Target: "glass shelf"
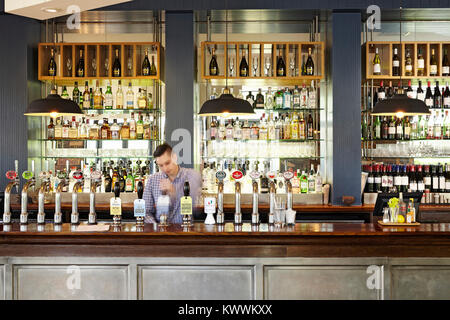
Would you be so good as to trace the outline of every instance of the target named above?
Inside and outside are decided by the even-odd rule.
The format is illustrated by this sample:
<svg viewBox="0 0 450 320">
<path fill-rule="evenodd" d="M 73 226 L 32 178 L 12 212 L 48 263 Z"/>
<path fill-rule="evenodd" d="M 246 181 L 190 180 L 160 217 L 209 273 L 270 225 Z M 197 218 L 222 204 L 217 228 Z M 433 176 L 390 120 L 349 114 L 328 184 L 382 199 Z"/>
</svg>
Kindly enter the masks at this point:
<svg viewBox="0 0 450 320">
<path fill-rule="evenodd" d="M 387 139 L 373 140 L 375 139 L 367 140 L 362 140 L 362 142 L 373 142 L 383 144 L 387 144 L 391 143 L 393 144 L 399 142 L 405 142 L 424 141 L 435 142 L 450 141 L 450 139 L 428 139 L 424 138 L 422 139 L 418 139 L 400 140 L 391 140 Z"/>
<path fill-rule="evenodd" d="M 156 142 L 160 142 L 163 140 L 157 139 L 30 139 L 28 140 L 51 142 L 79 141 L 139 141 Z"/>
<path fill-rule="evenodd" d="M 222 160 L 223 158 L 224 160 L 231 159 L 229 160 L 238 159 L 294 159 L 292 158 L 299 159 L 320 159 L 324 157 L 318 156 L 309 156 L 305 157 L 291 156 L 285 156 L 281 157 L 277 156 L 270 157 L 261 157 L 257 156 L 255 157 L 251 156 L 247 157 L 243 156 L 244 157 L 238 156 L 228 157 L 208 156 L 201 156 L 202 158 L 207 159 L 218 159 Z"/>
<path fill-rule="evenodd" d="M 283 143 L 281 142 L 296 143 L 305 143 L 310 142 L 325 141 L 322 139 L 308 139 L 304 140 L 296 139 L 270 139 L 266 140 L 252 139 L 243 139 L 239 140 L 202 140 L 202 142 L 216 142 L 220 143 L 225 142 L 278 142 Z"/>
<path fill-rule="evenodd" d="M 129 159 L 151 159 L 154 157 L 152 156 L 37 156 L 35 157 L 31 156 L 28 158 L 48 159 L 62 159 L 60 158 L 69 159 L 84 159 L 88 158 L 105 159 L 120 159 L 124 158 Z"/>
<path fill-rule="evenodd" d="M 118 109 L 107 109 L 101 108 L 103 109 L 88 108 L 90 109 L 80 109 L 83 111 L 93 111 L 112 112 L 121 112 L 125 113 L 138 112 L 157 113 L 161 113 L 165 112 L 161 109 Z"/>
</svg>

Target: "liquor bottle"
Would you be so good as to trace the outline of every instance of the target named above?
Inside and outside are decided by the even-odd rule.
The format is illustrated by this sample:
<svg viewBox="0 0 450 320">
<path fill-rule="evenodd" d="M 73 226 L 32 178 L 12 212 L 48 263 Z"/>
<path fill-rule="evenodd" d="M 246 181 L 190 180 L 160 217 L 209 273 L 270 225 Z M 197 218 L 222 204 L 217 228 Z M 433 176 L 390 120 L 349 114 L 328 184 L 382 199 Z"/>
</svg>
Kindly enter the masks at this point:
<svg viewBox="0 0 450 320">
<path fill-rule="evenodd" d="M 411 123 L 409 119 L 410 118 L 406 116 L 403 120 L 403 134 L 404 132 L 403 139 L 406 140 L 410 140 L 411 138 L 411 134 L 412 130 Z"/>
<path fill-rule="evenodd" d="M 236 118 L 236 120 L 234 124 L 233 133 L 233 139 L 236 141 L 238 141 L 242 139 L 242 129 L 240 125 L 239 118 Z"/>
<path fill-rule="evenodd" d="M 381 60 L 378 52 L 378 48 L 376 48 L 375 55 L 373 61 L 373 74 L 376 75 L 381 75 Z"/>
<path fill-rule="evenodd" d="M 112 190 L 112 178 L 110 172 L 110 168 L 106 168 L 103 177 L 104 175 L 104 186 L 105 192 L 111 192 Z"/>
<path fill-rule="evenodd" d="M 286 68 L 284 60 L 282 55 L 282 51 L 280 48 L 279 53 L 279 54 L 277 62 L 277 76 L 281 77 L 282 76 L 286 76 Z"/>
<path fill-rule="evenodd" d="M 435 49 L 431 49 L 430 66 L 430 76 L 437 76 L 438 74 L 438 67 L 437 60 L 435 56 Z"/>
<path fill-rule="evenodd" d="M 86 123 L 85 118 L 86 117 L 82 117 L 82 120 L 78 127 L 78 139 L 87 139 L 89 134 L 89 120 L 88 118 Z"/>
<path fill-rule="evenodd" d="M 157 74 L 157 70 L 156 65 L 154 60 L 155 58 L 152 54 L 152 60 L 150 70 L 150 76 L 156 76 Z"/>
<path fill-rule="evenodd" d="M 245 55 L 245 51 L 243 49 L 242 52 L 242 58 L 240 64 L 239 70 L 241 78 L 242 77 L 247 77 L 248 75 L 248 63 L 247 63 Z"/>
<path fill-rule="evenodd" d="M 126 105 L 127 109 L 134 109 L 134 93 L 132 87 L 131 82 L 129 82 L 128 89 L 126 95 Z"/>
<path fill-rule="evenodd" d="M 118 124 L 117 123 L 117 119 L 113 119 L 113 123 L 110 128 L 111 134 L 111 139 L 116 140 L 120 139 L 120 128 Z"/>
<path fill-rule="evenodd" d="M 443 96 L 443 108 L 450 108 L 450 91 L 449 86 L 447 81 L 446 83 L 446 87 Z"/>
<path fill-rule="evenodd" d="M 94 109 L 101 109 L 103 108 L 102 103 L 102 95 L 100 91 L 99 85 L 99 81 L 97 79 L 96 84 L 96 86 L 94 94 L 94 103 L 93 105 Z"/>
<path fill-rule="evenodd" d="M 133 192 L 135 189 L 134 182 L 135 184 L 134 176 L 133 176 L 131 168 L 128 168 L 127 170 L 127 174 L 125 182 L 125 192 Z"/>
<path fill-rule="evenodd" d="M 54 139 L 61 139 L 62 137 L 62 129 L 63 127 L 61 122 L 61 118 L 57 118 L 56 120 L 56 124 L 54 130 Z"/>
<path fill-rule="evenodd" d="M 77 65 L 76 76 L 79 77 L 84 77 L 85 75 L 85 66 L 83 54 L 83 50 L 81 48 L 80 51 L 80 57 Z"/>
<path fill-rule="evenodd" d="M 395 140 L 396 134 L 396 127 L 395 123 L 394 118 L 392 115 L 390 122 L 389 121 L 388 138 L 390 140 Z"/>
<path fill-rule="evenodd" d="M 292 95 L 289 89 L 289 88 L 286 87 L 284 93 L 283 109 L 285 110 L 289 110 L 292 109 Z"/>
<path fill-rule="evenodd" d="M 394 48 L 394 52 L 392 64 L 392 75 L 395 76 L 399 76 L 400 74 L 400 60 L 397 54 L 397 48 Z"/>
<path fill-rule="evenodd" d="M 95 120 L 93 124 L 89 128 L 89 139 L 97 140 L 100 139 L 99 129 L 100 129 L 98 124 L 98 120 Z"/>
<path fill-rule="evenodd" d="M 247 140 L 251 139 L 251 129 L 249 125 L 248 120 L 245 120 L 245 121 L 242 127 L 242 138 L 243 140 Z"/>
<path fill-rule="evenodd" d="M 246 99 L 250 104 L 253 108 L 255 108 L 256 100 L 255 102 L 255 97 L 253 96 L 251 91 L 249 91 L 248 96 L 247 94 Z"/>
<path fill-rule="evenodd" d="M 145 50 L 145 54 L 144 59 L 142 65 L 142 75 L 145 76 L 149 76 L 150 74 L 150 62 L 148 58 L 148 49 L 146 48 Z"/>
<path fill-rule="evenodd" d="M 399 116 L 396 120 L 395 126 L 396 128 L 396 134 L 395 136 L 396 140 L 402 140 L 403 138 L 403 125 L 402 120 Z"/>
<path fill-rule="evenodd" d="M 300 92 L 297 85 L 296 84 L 293 93 L 293 109 L 300 109 Z"/>
<path fill-rule="evenodd" d="M 265 114 L 263 114 L 261 120 L 259 128 L 259 140 L 267 140 L 268 138 L 268 131 L 267 124 L 265 118 Z"/>
<path fill-rule="evenodd" d="M 303 170 L 301 175 L 300 178 L 300 192 L 303 193 L 308 193 L 308 178 L 304 170 Z"/>
<path fill-rule="evenodd" d="M 75 82 L 74 84 L 74 88 L 72 92 L 72 100 L 79 105 L 80 105 L 80 91 L 78 87 L 78 82 Z"/>
<path fill-rule="evenodd" d="M 270 110 L 274 108 L 274 96 L 272 92 L 271 87 L 268 87 L 268 90 L 266 94 L 265 106 L 265 110 L 266 109 Z"/>
<path fill-rule="evenodd" d="M 439 109 L 442 107 L 442 103 L 441 99 L 442 97 L 439 86 L 439 82 L 437 80 L 436 83 L 434 90 L 433 102 L 433 106 L 435 109 Z"/>
<path fill-rule="evenodd" d="M 119 80 L 118 83 L 118 88 L 116 94 L 115 109 L 123 109 L 124 107 L 124 97 L 121 82 L 121 80 Z"/>
<path fill-rule="evenodd" d="M 108 120 L 109 119 L 105 118 L 103 119 L 103 123 L 100 129 L 100 139 L 106 139 L 104 140 L 110 139 L 110 135 L 111 135 L 109 127 Z"/>
<path fill-rule="evenodd" d="M 226 140 L 233 140 L 233 128 L 232 121 L 231 118 L 228 122 L 228 123 L 225 129 L 225 136 Z"/>
<path fill-rule="evenodd" d="M 316 182 L 315 191 L 317 193 L 322 193 L 322 178 L 320 174 L 320 164 L 317 164 L 317 169 L 315 178 Z"/>
<path fill-rule="evenodd" d="M 382 131 L 381 130 L 381 123 L 379 117 L 375 117 L 374 124 L 373 122 L 374 129 L 373 138 L 377 140 L 381 139 L 381 135 Z"/>
<path fill-rule="evenodd" d="M 399 195 L 399 200 L 398 204 L 399 208 L 399 215 L 403 216 L 405 222 L 406 220 L 406 218 L 407 206 L 403 199 L 403 192 L 400 192 Z"/>
<path fill-rule="evenodd" d="M 381 139 L 385 140 L 389 139 L 389 122 L 388 122 L 386 117 L 383 117 L 381 125 Z"/>
<path fill-rule="evenodd" d="M 120 129 L 120 137 L 125 140 L 130 139 L 130 127 L 127 121 L 127 118 L 124 118 L 124 122 Z"/>
<path fill-rule="evenodd" d="M 431 116 L 427 116 L 427 124 L 426 122 L 427 129 L 425 138 L 429 139 L 433 139 L 434 137 L 434 117 L 432 114 Z"/>
<path fill-rule="evenodd" d="M 305 84 L 302 84 L 302 88 L 300 92 L 300 108 L 307 108 L 308 106 L 308 91 Z"/>
<path fill-rule="evenodd" d="M 310 140 L 314 139 L 314 130 L 312 114 L 311 113 L 308 115 L 308 119 L 306 125 L 307 139 Z"/>
<path fill-rule="evenodd" d="M 450 74 L 450 65 L 447 54 L 447 49 L 444 49 L 444 54 L 442 64 L 442 76 L 449 76 Z"/>
<path fill-rule="evenodd" d="M 143 138 L 144 132 L 144 128 L 143 117 L 139 112 L 139 117 L 137 122 L 136 123 L 136 139 L 142 140 Z"/>
<path fill-rule="evenodd" d="M 258 91 L 258 93 L 256 97 L 255 108 L 258 109 L 264 109 L 264 97 L 262 93 L 261 88 L 259 88 Z"/>
<path fill-rule="evenodd" d="M 412 60 L 410 55 L 410 51 L 408 48 L 406 51 L 405 68 L 405 76 L 411 76 L 413 75 Z"/>
<path fill-rule="evenodd" d="M 219 123 L 218 136 L 218 140 L 225 140 L 226 134 L 226 130 L 225 126 L 224 121 L 220 121 Z"/>
<path fill-rule="evenodd" d="M 276 134 L 275 125 L 275 121 L 273 119 L 273 114 L 270 114 L 269 118 L 268 127 L 268 139 L 271 140 L 275 140 L 277 139 Z"/>
<path fill-rule="evenodd" d="M 62 139 L 69 139 L 69 131 L 70 127 L 69 122 L 68 120 L 65 120 L 63 125 L 62 128 Z"/>
<path fill-rule="evenodd" d="M 306 75 L 314 75 L 314 63 L 311 55 L 312 53 L 312 49 L 310 46 L 308 49 L 308 57 L 306 63 Z"/>
<path fill-rule="evenodd" d="M 105 104 L 105 96 L 102 91 L 102 88 L 100 88 L 101 105 L 101 109 L 102 107 L 104 110 Z"/>
<path fill-rule="evenodd" d="M 424 70 L 425 64 L 423 56 L 420 47 L 418 51 L 417 69 L 417 75 L 420 76 L 424 76 Z"/>
<path fill-rule="evenodd" d="M 385 90 L 386 90 L 383 85 L 383 80 L 380 81 L 380 86 L 377 91 L 377 100 L 380 101 L 384 100 L 386 97 L 386 95 Z"/>
<path fill-rule="evenodd" d="M 146 96 L 143 90 L 144 89 L 139 88 L 137 99 L 137 108 L 142 109 L 146 109 L 147 107 L 147 101 Z"/>
<path fill-rule="evenodd" d="M 285 115 L 283 121 L 282 120 L 282 125 L 283 131 L 282 129 L 283 135 L 282 139 L 291 139 L 291 123 L 288 115 Z"/>
<path fill-rule="evenodd" d="M 302 140 L 306 140 L 306 124 L 304 119 L 303 112 L 301 112 L 300 115 L 299 125 L 298 128 L 299 128 L 298 139 Z"/>
<path fill-rule="evenodd" d="M 414 96 L 414 92 L 411 86 L 411 80 L 408 80 L 408 86 L 406 90 L 406 94 L 408 98 L 412 98 L 413 100 Z"/>
<path fill-rule="evenodd" d="M 308 177 L 308 189 L 309 193 L 315 193 L 316 191 L 316 175 L 314 170 L 314 166 L 315 165 L 311 164 L 311 168 Z"/>
<path fill-rule="evenodd" d="M 417 91 L 417 99 L 423 101 L 425 101 L 425 94 L 422 88 L 422 81 L 419 80 L 419 85 Z"/>
<path fill-rule="evenodd" d="M 294 176 L 291 180 L 292 189 L 292 193 L 297 194 L 301 193 L 300 192 L 300 182 L 299 178 L 298 173 L 297 171 L 294 172 Z"/>
<path fill-rule="evenodd" d="M 212 55 L 209 66 L 209 72 L 210 76 L 216 76 L 219 74 L 219 70 L 217 61 L 216 59 L 215 48 L 212 48 Z"/>
<path fill-rule="evenodd" d="M 313 109 L 317 108 L 316 107 L 316 89 L 314 83 L 314 79 L 313 81 L 312 79 L 310 88 L 308 92 L 308 108 Z"/>
<path fill-rule="evenodd" d="M 275 105 L 274 109 L 281 109 L 283 108 L 284 96 L 284 91 L 280 89 L 281 90 L 276 91 L 275 96 Z"/>
<path fill-rule="evenodd" d="M 299 123 L 298 116 L 295 112 L 291 123 L 291 130 L 290 128 L 291 135 L 291 139 L 297 140 L 298 138 L 299 140 Z"/>
<path fill-rule="evenodd" d="M 89 109 L 91 108 L 90 99 L 89 89 L 88 85 L 88 81 L 85 81 L 85 90 L 83 94 L 83 105 L 82 103 L 83 109 Z"/>
<path fill-rule="evenodd" d="M 54 48 L 51 48 L 50 58 L 48 66 L 48 75 L 51 76 L 56 76 L 57 74 L 57 66 L 54 57 L 54 52 L 55 54 Z"/>
<path fill-rule="evenodd" d="M 47 139 L 55 139 L 55 127 L 53 122 L 53 118 L 50 118 L 50 122 L 48 126 L 47 127 Z"/>
<path fill-rule="evenodd" d="M 435 139 L 442 139 L 442 135 L 443 119 L 443 114 L 440 115 L 439 112 L 436 114 L 436 118 L 434 122 L 433 137 Z"/>
<path fill-rule="evenodd" d="M 66 86 L 63 86 L 63 89 L 61 94 L 61 98 L 66 99 L 70 99 Z"/>
<path fill-rule="evenodd" d="M 433 108 L 434 101 L 433 99 L 433 95 L 431 89 L 431 84 L 429 80 L 425 96 L 425 103 L 429 108 Z"/>
<path fill-rule="evenodd" d="M 306 75 L 306 68 L 305 57 L 306 56 L 302 55 L 302 62 L 301 71 L 301 75 Z"/>
<path fill-rule="evenodd" d="M 71 125 L 69 129 L 69 139 L 77 139 L 78 137 L 78 130 L 75 116 L 73 116 L 72 119 Z"/>
<path fill-rule="evenodd" d="M 109 110 L 113 108 L 113 96 L 110 83 L 108 81 L 107 87 L 107 91 L 106 89 L 105 96 L 104 109 L 108 109 Z"/>
<path fill-rule="evenodd" d="M 430 173 L 430 167 L 429 165 L 425 165 L 424 168 L 424 174 L 423 178 L 425 190 L 427 190 L 431 191 L 432 185 L 432 181 Z"/>
<path fill-rule="evenodd" d="M 209 140 L 216 140 L 217 134 L 217 127 L 216 122 L 214 117 L 211 117 L 211 121 L 209 131 Z"/>
<path fill-rule="evenodd" d="M 115 49 L 115 59 L 113 65 L 113 77 L 121 77 L 121 65 L 119 55 L 119 49 Z"/>
</svg>

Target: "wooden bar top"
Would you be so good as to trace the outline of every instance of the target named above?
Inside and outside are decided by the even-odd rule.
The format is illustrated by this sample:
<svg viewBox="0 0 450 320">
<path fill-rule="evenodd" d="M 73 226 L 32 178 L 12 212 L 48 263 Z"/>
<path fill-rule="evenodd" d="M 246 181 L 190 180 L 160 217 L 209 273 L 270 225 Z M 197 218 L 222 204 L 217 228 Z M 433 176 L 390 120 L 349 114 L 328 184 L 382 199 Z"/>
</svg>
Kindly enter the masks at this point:
<svg viewBox="0 0 450 320">
<path fill-rule="evenodd" d="M 0 227 L 0 255 L 5 256 L 123 256 L 218 257 L 388 257 L 450 257 L 450 223 L 424 224 L 417 227 L 382 227 L 377 224 L 337 223 L 298 223 L 292 227 L 276 228 L 263 223 L 257 229 L 253 229 L 251 224 L 245 223 L 238 227 L 231 223 L 227 223 L 223 226 L 195 223 L 193 227 L 185 229 L 178 225 L 173 225 L 163 228 L 148 223 L 139 231 L 134 223 L 123 223 L 120 229 L 115 229 L 108 222 L 99 225 L 110 225 L 109 230 L 101 232 L 85 231 L 76 231 L 76 227 L 66 223 L 58 227 L 50 223 L 41 227 L 31 223 L 25 227 L 15 224 Z"/>
</svg>

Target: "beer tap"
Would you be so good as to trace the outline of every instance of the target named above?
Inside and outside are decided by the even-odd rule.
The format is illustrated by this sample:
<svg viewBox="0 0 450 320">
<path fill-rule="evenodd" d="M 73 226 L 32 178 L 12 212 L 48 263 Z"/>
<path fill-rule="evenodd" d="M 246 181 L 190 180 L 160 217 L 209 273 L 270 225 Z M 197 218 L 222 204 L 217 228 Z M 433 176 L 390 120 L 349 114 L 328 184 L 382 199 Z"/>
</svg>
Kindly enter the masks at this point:
<svg viewBox="0 0 450 320">
<path fill-rule="evenodd" d="M 234 223 L 237 224 L 241 224 L 242 222 L 241 203 L 241 186 L 239 181 L 236 181 L 235 186 L 235 206 Z"/>
<path fill-rule="evenodd" d="M 252 195 L 252 224 L 259 224 L 259 211 L 258 213 L 259 201 L 258 184 L 256 180 L 253 180 L 252 184 L 252 188 L 253 192 Z"/>
<path fill-rule="evenodd" d="M 61 179 L 59 182 L 55 192 L 55 207 L 54 220 L 54 224 L 57 225 L 62 224 L 62 220 L 61 201 L 61 193 L 64 187 L 65 187 L 69 184 L 68 183 L 66 179 Z"/>
<path fill-rule="evenodd" d="M 192 199 L 190 196 L 190 186 L 188 181 L 185 181 L 183 191 L 184 195 L 180 200 L 180 209 L 182 217 L 182 227 L 184 228 L 188 228 L 193 226 L 192 217 Z M 212 220 L 214 225 L 214 219 L 211 214 Z"/>
<path fill-rule="evenodd" d="M 274 222 L 274 218 L 275 200 L 275 194 L 276 192 L 275 185 L 274 181 L 270 181 L 269 184 L 269 217 L 268 222 L 269 224 L 273 224 Z"/>
<path fill-rule="evenodd" d="M 95 203 L 96 191 L 98 187 L 101 183 L 101 172 L 99 171 L 95 171 L 91 173 L 91 177 L 90 196 L 90 202 L 88 220 L 88 224 L 97 224 L 95 207 Z"/>
<path fill-rule="evenodd" d="M 217 205 L 218 210 L 217 214 L 216 219 L 217 224 L 224 224 L 224 212 L 223 208 L 224 200 L 224 187 L 223 180 L 219 180 L 218 186 L 218 190 Z"/>
<path fill-rule="evenodd" d="M 75 172 L 74 171 L 73 177 L 76 181 L 74 185 L 73 184 L 72 197 L 72 205 L 71 224 L 73 225 L 77 225 L 81 222 L 79 221 L 78 202 L 78 194 L 80 191 L 83 185 L 84 180 L 83 177 L 83 173 L 79 171 Z"/>
<path fill-rule="evenodd" d="M 44 173 L 42 179 L 41 185 L 39 189 L 38 198 L 38 206 L 37 223 L 40 224 L 45 224 L 45 214 L 44 207 L 45 199 L 45 195 L 50 189 L 50 184 L 47 173 Z"/>
<path fill-rule="evenodd" d="M 32 160 L 32 170 L 30 171 L 25 171 L 22 175 L 24 179 L 28 180 L 25 184 L 22 189 L 21 196 L 21 208 L 20 223 L 26 225 L 28 222 L 28 214 L 27 210 L 28 198 L 28 190 L 31 186 L 34 189 L 36 181 L 34 172 L 35 172 L 34 160 Z"/>
<path fill-rule="evenodd" d="M 136 226 L 141 227 L 144 225 L 145 209 L 145 200 L 141 199 L 143 198 L 143 193 L 144 189 L 142 180 L 137 183 L 137 194 L 138 198 L 134 202 L 134 215 L 136 218 Z"/>
<path fill-rule="evenodd" d="M 293 198 L 292 185 L 290 181 L 293 177 L 294 175 L 292 171 L 286 171 L 283 173 L 283 177 L 284 177 L 286 182 L 285 183 L 287 198 L 287 210 L 292 209 L 293 205 Z"/>
<path fill-rule="evenodd" d="M 18 160 L 15 160 L 15 171 L 9 171 L 6 173 L 6 177 L 12 182 L 9 182 L 5 189 L 4 204 L 3 224 L 10 224 L 11 222 L 11 212 L 10 208 L 11 196 L 11 191 L 13 187 L 15 187 L 17 194 L 18 192 L 20 183 L 20 179 L 18 175 Z"/>
<path fill-rule="evenodd" d="M 110 202 L 111 210 L 111 215 L 113 215 L 113 226 L 116 228 L 121 226 L 121 209 L 120 188 L 120 184 L 117 180 L 113 187 L 114 195 L 113 199 L 112 197 Z"/>
</svg>

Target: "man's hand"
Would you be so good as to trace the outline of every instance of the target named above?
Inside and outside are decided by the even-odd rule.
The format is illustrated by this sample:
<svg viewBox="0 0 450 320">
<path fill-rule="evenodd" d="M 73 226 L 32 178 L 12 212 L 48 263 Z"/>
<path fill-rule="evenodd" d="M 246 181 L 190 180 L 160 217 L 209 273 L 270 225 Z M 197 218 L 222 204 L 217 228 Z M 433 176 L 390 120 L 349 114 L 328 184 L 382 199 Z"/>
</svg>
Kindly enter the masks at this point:
<svg viewBox="0 0 450 320">
<path fill-rule="evenodd" d="M 160 187 L 161 191 L 165 192 L 171 197 L 173 197 L 175 194 L 175 189 L 173 185 L 170 181 L 169 179 L 162 179 L 160 185 Z"/>
</svg>

